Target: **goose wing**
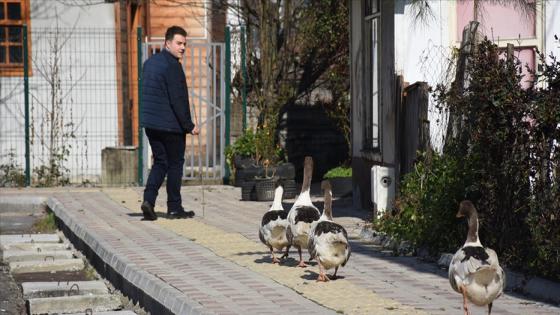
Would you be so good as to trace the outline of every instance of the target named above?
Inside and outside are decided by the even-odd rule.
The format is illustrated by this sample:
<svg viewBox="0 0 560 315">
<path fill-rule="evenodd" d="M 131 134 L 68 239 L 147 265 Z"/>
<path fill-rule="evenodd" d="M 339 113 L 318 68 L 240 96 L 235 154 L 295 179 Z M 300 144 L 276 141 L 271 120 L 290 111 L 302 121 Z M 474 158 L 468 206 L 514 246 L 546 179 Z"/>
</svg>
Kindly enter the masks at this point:
<svg viewBox="0 0 560 315">
<path fill-rule="evenodd" d="M 348 260 L 350 256 L 351 252 L 350 247 L 348 242 L 348 238 L 346 230 L 340 225 L 336 223 L 329 221 L 320 221 L 314 226 L 310 232 L 310 237 L 308 243 L 308 249 L 311 256 L 313 259 L 317 254 L 317 248 L 320 246 L 333 246 L 334 244 L 341 243 L 346 245 L 345 256 L 345 260 L 342 264 L 343 267 Z"/>
<path fill-rule="evenodd" d="M 263 244 L 268 245 L 265 239 L 262 231 L 262 226 L 259 230 L 259 238 L 260 240 Z"/>
<path fill-rule="evenodd" d="M 449 267 L 449 271 L 448 275 L 450 283 L 453 289 L 458 292 L 458 282 L 462 282 L 479 270 L 492 267 L 499 268 L 498 258 L 495 252 L 491 249 L 480 246 L 464 246 L 455 253 Z"/>
</svg>

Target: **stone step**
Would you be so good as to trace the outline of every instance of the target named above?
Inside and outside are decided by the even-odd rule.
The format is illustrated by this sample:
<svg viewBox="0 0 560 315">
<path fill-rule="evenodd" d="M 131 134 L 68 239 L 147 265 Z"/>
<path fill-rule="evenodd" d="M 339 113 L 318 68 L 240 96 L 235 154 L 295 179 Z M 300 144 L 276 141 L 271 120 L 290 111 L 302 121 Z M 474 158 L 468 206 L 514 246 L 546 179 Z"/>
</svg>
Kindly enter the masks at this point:
<svg viewBox="0 0 560 315">
<path fill-rule="evenodd" d="M 22 273 L 45 272 L 68 271 L 78 271 L 83 269 L 85 265 L 82 259 L 66 259 L 52 260 L 40 261 L 42 260 L 33 261 L 13 262 L 9 263 L 10 272 L 15 274 Z"/>
<path fill-rule="evenodd" d="M 5 250 L 0 255 L 0 259 L 5 262 L 28 261 L 45 261 L 50 260 L 69 259 L 74 258 L 73 252 L 69 250 L 61 251 L 46 251 L 18 250 Z"/>
<path fill-rule="evenodd" d="M 4 244 L 0 244 L 0 249 L 4 251 L 7 250 L 30 250 L 39 252 L 44 251 L 52 251 L 67 250 L 70 248 L 70 244 L 60 243 L 48 243 L 37 242 L 33 243 L 18 243 Z"/>
<path fill-rule="evenodd" d="M 6 244 L 29 243 L 38 243 L 36 242 L 45 243 L 60 243 L 61 241 L 60 237 L 56 234 L 21 234 L 17 235 L 0 235 L 0 244 Z"/>
<path fill-rule="evenodd" d="M 91 309 L 91 313 L 98 315 L 98 312 L 116 310 L 121 308 L 121 302 L 119 297 L 115 295 L 103 294 L 105 295 L 84 295 L 60 297 L 36 298 L 28 299 L 29 313 L 32 314 L 52 314 L 57 313 L 61 314 L 78 313 L 84 314 L 86 310 Z"/>
<path fill-rule="evenodd" d="M 47 297 L 54 297 L 69 296 L 90 294 L 101 295 L 108 293 L 108 289 L 103 281 L 67 281 L 63 282 L 25 282 L 21 283 L 24 299 Z"/>
</svg>

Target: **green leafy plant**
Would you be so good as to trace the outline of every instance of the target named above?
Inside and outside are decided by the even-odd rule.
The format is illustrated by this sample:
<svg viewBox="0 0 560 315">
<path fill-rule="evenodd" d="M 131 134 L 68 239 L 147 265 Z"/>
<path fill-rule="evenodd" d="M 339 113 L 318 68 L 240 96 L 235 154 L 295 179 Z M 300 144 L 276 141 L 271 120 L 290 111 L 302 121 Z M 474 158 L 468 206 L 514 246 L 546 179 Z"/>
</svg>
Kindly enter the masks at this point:
<svg viewBox="0 0 560 315">
<path fill-rule="evenodd" d="M 33 227 L 36 232 L 45 233 L 52 233 L 56 231 L 57 229 L 56 224 L 55 217 L 54 213 L 50 212 L 49 212 L 39 220 L 38 221 L 34 223 Z"/>
<path fill-rule="evenodd" d="M 324 178 L 325 179 L 329 179 L 343 177 L 352 177 L 352 168 L 350 167 L 344 166 L 340 166 L 335 168 L 331 169 L 325 173 Z"/>
<path fill-rule="evenodd" d="M 48 163 L 34 168 L 33 171 L 36 177 L 35 181 L 38 187 L 42 187 L 61 186 L 70 184 L 70 180 L 68 175 L 70 172 L 68 168 L 63 165 L 67 161 L 69 154 L 69 146 L 62 145 L 62 146 L 58 148 L 56 152 L 51 152 L 50 154 Z"/>
<path fill-rule="evenodd" d="M 289 1 L 241 1 L 239 10 L 247 28 L 247 54 L 247 80 L 236 85 L 238 89 L 246 88 L 248 103 L 258 114 L 256 159 L 261 163 L 265 161 L 274 164 L 283 158 L 282 150 L 278 148 L 277 133 L 279 113 L 283 107 L 299 104 L 311 104 L 316 100 L 311 100 L 312 93 L 320 89 L 330 91 L 328 102 L 332 106 L 326 109 L 337 118 L 337 123 L 345 136 L 349 135 L 349 129 L 344 128 L 349 125 L 348 113 L 350 108 L 348 99 L 349 81 L 347 58 L 349 49 L 348 28 L 343 26 L 348 25 L 348 7 L 345 1 L 322 0 L 313 2 Z"/>
<path fill-rule="evenodd" d="M 254 158 L 256 153 L 255 138 L 255 134 L 252 130 L 248 129 L 231 145 L 225 149 L 225 154 L 228 165 L 233 169 L 233 165 L 234 157 L 237 156 L 247 158 L 252 157 Z"/>
<path fill-rule="evenodd" d="M 431 254 L 436 254 L 442 251 L 454 251 L 464 238 L 465 233 L 461 232 L 462 225 L 455 217 L 459 203 L 467 193 L 471 186 L 473 181 L 470 163 L 465 164 L 450 156 L 440 156 L 436 154 L 423 154 L 420 158 L 413 171 L 406 175 L 401 185 L 401 192 L 392 211 L 387 213 L 375 224 L 377 228 L 400 240 L 408 240 L 418 247 L 423 247 L 429 250 Z"/>
<path fill-rule="evenodd" d="M 463 119 L 463 126 L 457 138 L 452 140 L 446 151 L 459 161 L 467 159 L 474 162 L 472 173 L 476 171 L 470 197 L 479 210 L 481 240 L 488 246 L 500 252 L 500 259 L 511 266 L 526 268 L 527 254 L 532 252 L 526 219 L 529 211 L 530 187 L 530 176 L 529 172 L 531 140 L 529 135 L 530 125 L 528 119 L 532 110 L 530 93 L 521 86 L 523 79 L 520 62 L 515 58 L 498 58 L 502 51 L 493 43 L 484 39 L 477 47 L 466 70 L 470 81 L 463 94 L 455 85 L 449 89 L 438 88 L 439 102 Z"/>
<path fill-rule="evenodd" d="M 282 158 L 282 154 L 283 152 L 280 146 L 276 142 L 276 138 L 274 133 L 276 128 L 271 124 L 265 124 L 262 126 L 257 128 L 257 131 L 255 135 L 255 155 L 257 163 L 261 165 L 276 165 Z"/>
<path fill-rule="evenodd" d="M 464 241 L 466 224 L 453 218 L 462 199 L 471 199 L 479 211 L 480 237 L 483 244 L 496 250 L 503 264 L 521 271 L 560 280 L 560 152 L 557 147 L 560 142 L 560 109 L 557 104 L 560 97 L 560 63 L 551 55 L 547 61 L 541 54 L 539 68 L 543 70 L 528 77 L 522 77 L 522 66 L 515 57 L 501 58 L 502 50 L 486 39 L 477 45 L 466 69 L 469 82 L 463 91 L 452 84 L 447 88 L 440 86 L 435 90 L 441 108 L 454 111 L 461 120 L 462 127 L 456 137 L 446 142 L 443 155 L 423 154 L 417 163 L 413 172 L 405 176 L 395 208 L 376 223 L 379 229 L 399 238 L 411 241 L 418 246 L 425 246 L 434 254 L 444 251 L 452 251 Z M 521 82 L 529 79 L 530 86 L 523 89 Z"/>
<path fill-rule="evenodd" d="M 530 210 L 527 222 L 530 229 L 536 254 L 533 259 L 528 259 L 530 266 L 546 277 L 560 281 L 560 153 L 558 149 L 558 144 L 560 140 L 560 130 L 558 126 L 560 119 L 560 108 L 557 103 L 560 98 L 560 65 L 555 56 L 549 55 L 550 60 L 547 64 L 544 53 L 539 55 L 542 73 L 533 73 L 535 81 L 543 83 L 542 87 L 535 85 L 533 92 L 529 133 L 532 144 L 530 148 L 531 152 L 531 161 L 532 195 L 529 204 Z"/>
<path fill-rule="evenodd" d="M 5 164 L 0 164 L 0 187 L 23 187 L 25 184 L 25 176 L 23 168 L 19 166 L 16 160 L 16 155 L 12 149 L 8 154 L 8 162 Z"/>
</svg>

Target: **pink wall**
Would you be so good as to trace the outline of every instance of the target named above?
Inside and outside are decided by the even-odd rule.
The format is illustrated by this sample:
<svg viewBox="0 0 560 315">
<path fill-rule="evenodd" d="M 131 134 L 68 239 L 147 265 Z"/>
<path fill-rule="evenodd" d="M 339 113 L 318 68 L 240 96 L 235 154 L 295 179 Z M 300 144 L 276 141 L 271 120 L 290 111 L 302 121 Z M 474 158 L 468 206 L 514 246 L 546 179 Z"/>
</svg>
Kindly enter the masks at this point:
<svg viewBox="0 0 560 315">
<path fill-rule="evenodd" d="M 521 62 L 522 66 L 522 74 L 525 76 L 521 80 L 522 87 L 527 88 L 531 86 L 530 80 L 531 81 L 533 80 L 533 76 L 527 71 L 527 65 L 531 69 L 535 69 L 536 55 L 533 47 L 522 48 L 524 47 L 516 48 L 514 52 L 514 56 L 518 58 Z M 499 57 L 501 58 L 505 58 L 505 53 Z"/>
<path fill-rule="evenodd" d="M 516 11 L 513 5 L 505 7 L 498 4 L 493 4 L 483 3 L 482 14 L 479 14 L 479 19 L 481 23 L 479 26 L 480 30 L 491 39 L 509 39 L 521 37 L 522 38 L 535 38 L 535 15 L 525 16 Z M 473 17 L 474 0 L 457 1 L 457 38 L 461 38 L 463 29 Z"/>
<path fill-rule="evenodd" d="M 513 5 L 507 6 L 503 6 L 496 4 L 483 3 L 482 11 L 479 15 L 480 24 L 478 29 L 491 40 L 505 39 L 530 38 L 535 38 L 536 34 L 535 15 L 526 16 L 518 12 Z M 463 28 L 473 19 L 474 0 L 462 0 L 457 2 L 457 38 L 461 40 Z M 534 47 L 515 47 L 515 56 L 519 58 L 523 66 L 523 72 L 524 76 L 522 86 L 527 87 L 530 85 L 525 80 L 532 79 L 526 69 L 526 63 L 533 70 L 535 66 L 535 56 Z"/>
</svg>

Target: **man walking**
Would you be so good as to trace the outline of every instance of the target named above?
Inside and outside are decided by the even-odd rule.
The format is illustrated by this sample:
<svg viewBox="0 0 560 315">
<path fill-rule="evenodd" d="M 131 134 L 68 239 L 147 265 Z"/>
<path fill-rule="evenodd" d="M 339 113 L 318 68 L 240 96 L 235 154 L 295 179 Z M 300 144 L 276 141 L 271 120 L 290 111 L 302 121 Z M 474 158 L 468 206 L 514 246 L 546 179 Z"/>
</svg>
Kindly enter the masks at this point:
<svg viewBox="0 0 560 315">
<path fill-rule="evenodd" d="M 154 209 L 158 192 L 167 174 L 166 190 L 167 194 L 167 213 L 169 218 L 186 218 L 194 216 L 194 211 L 184 211 L 180 192 L 184 161 L 186 136 L 187 132 L 197 136 L 199 128 L 192 122 L 185 75 L 179 60 L 183 57 L 186 47 L 186 31 L 178 26 L 173 26 L 167 29 L 165 36 L 165 46 L 163 50 L 149 58 L 144 64 L 143 74 L 141 124 L 144 128 L 150 144 L 154 159 L 154 163 L 150 172 L 144 192 L 141 208 L 145 220 L 156 220 L 157 216 Z"/>
</svg>

